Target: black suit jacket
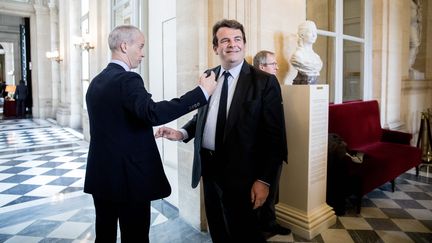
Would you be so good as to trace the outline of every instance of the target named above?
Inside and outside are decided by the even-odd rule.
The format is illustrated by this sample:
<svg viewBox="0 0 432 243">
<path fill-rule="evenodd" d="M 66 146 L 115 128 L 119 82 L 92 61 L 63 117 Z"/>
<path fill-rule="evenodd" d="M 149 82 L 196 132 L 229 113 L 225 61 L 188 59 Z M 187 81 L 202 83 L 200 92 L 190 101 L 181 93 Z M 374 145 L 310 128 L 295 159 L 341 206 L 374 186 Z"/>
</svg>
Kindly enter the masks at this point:
<svg viewBox="0 0 432 243">
<path fill-rule="evenodd" d="M 220 164 L 217 169 L 220 181 L 231 187 L 250 187 L 256 179 L 270 183 L 274 181 L 278 167 L 287 157 L 287 149 L 281 91 L 280 86 L 275 76 L 254 68 L 245 61 L 241 69 L 229 111 L 226 124 L 222 151 L 216 151 Z M 207 115 L 208 105 L 199 109 L 197 114 L 183 127 L 188 133 L 189 137 L 185 142 L 194 137 L 194 156 L 192 176 L 192 187 L 196 187 L 200 180 L 202 169 L 200 152 L 204 127 Z M 220 65 L 212 70 L 219 76 Z"/>
<path fill-rule="evenodd" d="M 136 72 L 127 72 L 118 64 L 110 63 L 101 73 L 94 78 L 90 84 L 86 95 L 87 107 L 89 117 L 91 138 L 90 143 L 85 180 L 84 191 L 98 197 L 114 201 L 139 201 L 159 199 L 167 196 L 172 192 L 165 174 L 153 133 L 153 126 L 167 123 L 207 103 L 205 96 L 200 88 L 198 87 L 179 98 L 168 101 L 154 102 L 144 87 L 142 78 Z"/>
</svg>

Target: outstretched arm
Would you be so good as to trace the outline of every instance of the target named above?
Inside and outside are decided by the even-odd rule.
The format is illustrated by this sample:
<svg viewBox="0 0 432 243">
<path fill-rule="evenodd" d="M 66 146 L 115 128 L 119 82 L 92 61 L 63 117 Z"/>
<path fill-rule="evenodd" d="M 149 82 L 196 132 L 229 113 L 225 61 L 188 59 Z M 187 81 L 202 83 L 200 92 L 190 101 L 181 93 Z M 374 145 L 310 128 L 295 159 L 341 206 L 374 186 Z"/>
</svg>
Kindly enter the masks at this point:
<svg viewBox="0 0 432 243">
<path fill-rule="evenodd" d="M 179 141 L 184 139 L 184 138 L 183 134 L 179 131 L 168 127 L 162 126 L 157 130 L 155 134 L 155 138 L 159 138 L 162 137 L 168 139 L 172 141 Z"/>
</svg>

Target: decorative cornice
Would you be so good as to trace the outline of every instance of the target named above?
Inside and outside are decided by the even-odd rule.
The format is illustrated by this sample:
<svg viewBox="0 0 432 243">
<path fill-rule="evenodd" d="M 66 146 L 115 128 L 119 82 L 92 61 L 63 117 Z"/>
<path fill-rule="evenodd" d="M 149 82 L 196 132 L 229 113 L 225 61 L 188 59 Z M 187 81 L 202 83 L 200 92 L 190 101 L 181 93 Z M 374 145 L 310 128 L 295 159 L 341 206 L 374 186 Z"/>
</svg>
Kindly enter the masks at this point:
<svg viewBox="0 0 432 243">
<path fill-rule="evenodd" d="M 432 80 L 404 80 L 406 81 L 402 81 L 402 90 L 405 91 L 409 91 L 428 90 L 432 90 Z"/>
<path fill-rule="evenodd" d="M 19 15 L 20 16 L 26 16 L 31 14 L 35 12 L 32 4 L 28 3 L 7 2 L 0 2 L 0 11 L 4 13 L 15 13 Z"/>
</svg>

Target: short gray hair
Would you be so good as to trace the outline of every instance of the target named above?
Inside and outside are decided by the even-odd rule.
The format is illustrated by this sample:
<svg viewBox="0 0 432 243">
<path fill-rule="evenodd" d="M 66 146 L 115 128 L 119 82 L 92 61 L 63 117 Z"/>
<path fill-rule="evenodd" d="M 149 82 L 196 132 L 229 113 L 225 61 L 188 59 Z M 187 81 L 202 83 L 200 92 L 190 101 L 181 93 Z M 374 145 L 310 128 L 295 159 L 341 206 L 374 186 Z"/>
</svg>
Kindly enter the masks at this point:
<svg viewBox="0 0 432 243">
<path fill-rule="evenodd" d="M 253 66 L 257 68 L 259 68 L 260 63 L 261 64 L 265 64 L 267 60 L 267 55 L 275 55 L 275 53 L 270 51 L 264 50 L 262 50 L 255 55 L 253 59 Z"/>
<path fill-rule="evenodd" d="M 133 43 L 134 39 L 138 33 L 141 33 L 140 29 L 134 26 L 130 25 L 121 25 L 114 28 L 109 35 L 108 40 L 109 47 L 111 51 L 113 51 L 119 48 L 120 44 L 123 42 L 129 43 L 129 44 Z"/>
</svg>

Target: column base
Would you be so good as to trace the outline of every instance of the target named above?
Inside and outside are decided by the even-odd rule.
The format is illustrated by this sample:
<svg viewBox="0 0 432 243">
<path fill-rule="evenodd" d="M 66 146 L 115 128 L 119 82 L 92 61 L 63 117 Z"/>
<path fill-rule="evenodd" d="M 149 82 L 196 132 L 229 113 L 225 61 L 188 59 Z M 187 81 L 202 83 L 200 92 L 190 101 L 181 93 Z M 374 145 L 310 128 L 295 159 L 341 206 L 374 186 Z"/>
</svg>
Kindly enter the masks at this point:
<svg viewBox="0 0 432 243">
<path fill-rule="evenodd" d="M 276 214 L 278 222 L 283 226 L 290 228 L 292 232 L 306 239 L 310 240 L 330 227 L 336 223 L 336 216 L 332 208 L 325 203 L 320 207 L 312 211 L 309 215 L 305 212 L 289 206 L 283 203 L 276 204 Z"/>
</svg>

